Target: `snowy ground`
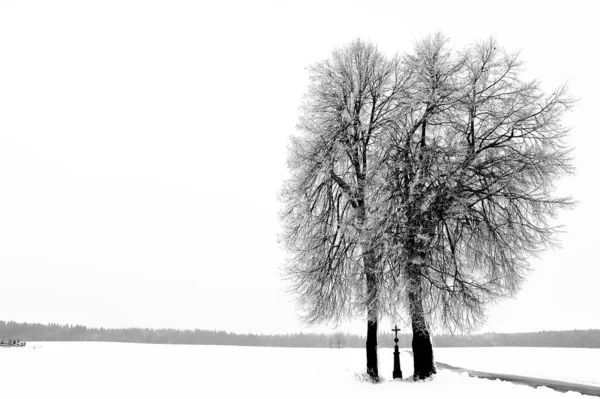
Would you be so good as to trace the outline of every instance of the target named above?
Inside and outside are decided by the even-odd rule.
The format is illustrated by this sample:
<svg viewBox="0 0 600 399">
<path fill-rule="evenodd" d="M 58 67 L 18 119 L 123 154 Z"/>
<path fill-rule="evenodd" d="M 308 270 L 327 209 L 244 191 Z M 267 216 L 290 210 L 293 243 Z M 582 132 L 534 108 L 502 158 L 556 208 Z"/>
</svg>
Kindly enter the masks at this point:
<svg viewBox="0 0 600 399">
<path fill-rule="evenodd" d="M 435 360 L 458 367 L 480 371 L 511 374 L 533 377 L 566 381 L 600 386 L 600 349 L 570 348 L 546 348 L 488 347 L 484 348 L 435 348 Z"/>
<path fill-rule="evenodd" d="M 503 382 L 478 379 L 447 371 L 441 371 L 433 381 L 419 382 L 391 380 L 393 361 L 391 349 L 380 349 L 380 369 L 387 381 L 377 385 L 361 382 L 354 375 L 364 370 L 364 349 L 316 349 L 159 345 L 84 342 L 62 343 L 31 343 L 24 348 L 0 348 L 0 397 L 5 398 L 145 398 L 315 398 L 337 397 L 346 399 L 372 397 L 386 398 L 390 397 L 449 398 L 498 398 L 515 397 L 564 399 L 582 396 L 576 392 L 561 393 L 545 388 L 535 388 Z M 411 376 L 411 355 L 404 353 L 401 360 L 404 378 Z"/>
</svg>

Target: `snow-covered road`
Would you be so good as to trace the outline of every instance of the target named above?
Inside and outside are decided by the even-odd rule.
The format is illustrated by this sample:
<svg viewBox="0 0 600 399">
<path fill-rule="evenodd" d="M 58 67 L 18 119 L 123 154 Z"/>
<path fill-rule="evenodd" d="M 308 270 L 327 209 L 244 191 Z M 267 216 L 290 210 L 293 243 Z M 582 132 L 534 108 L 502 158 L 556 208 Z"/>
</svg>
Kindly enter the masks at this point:
<svg viewBox="0 0 600 399">
<path fill-rule="evenodd" d="M 600 349 L 572 348 L 494 347 L 486 347 L 482 348 L 435 348 L 435 360 L 450 365 L 467 369 L 496 373 L 511 374 L 537 378 L 557 380 L 583 384 L 600 386 Z"/>
</svg>

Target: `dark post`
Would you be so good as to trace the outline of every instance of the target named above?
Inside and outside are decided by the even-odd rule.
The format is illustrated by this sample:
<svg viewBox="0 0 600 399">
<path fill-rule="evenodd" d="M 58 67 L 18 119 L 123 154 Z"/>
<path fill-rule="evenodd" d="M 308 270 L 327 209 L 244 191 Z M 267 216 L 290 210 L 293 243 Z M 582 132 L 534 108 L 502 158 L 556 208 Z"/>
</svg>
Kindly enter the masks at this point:
<svg viewBox="0 0 600 399">
<path fill-rule="evenodd" d="M 402 379 L 402 374 L 400 366 L 400 359 L 399 355 L 398 342 L 399 340 L 397 336 L 399 330 L 396 325 L 395 328 L 391 330 L 395 332 L 395 340 L 394 338 L 395 343 L 394 358 L 394 362 L 393 379 L 399 378 Z"/>
</svg>

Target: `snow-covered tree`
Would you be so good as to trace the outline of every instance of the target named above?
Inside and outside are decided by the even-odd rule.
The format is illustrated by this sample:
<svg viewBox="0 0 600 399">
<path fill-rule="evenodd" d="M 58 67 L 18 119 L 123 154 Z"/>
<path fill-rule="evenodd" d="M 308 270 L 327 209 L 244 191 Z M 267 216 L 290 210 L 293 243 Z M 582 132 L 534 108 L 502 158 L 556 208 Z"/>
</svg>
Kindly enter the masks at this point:
<svg viewBox="0 0 600 399">
<path fill-rule="evenodd" d="M 378 210 L 383 166 L 381 156 L 389 145 L 383 136 L 395 114 L 396 101 L 406 82 L 401 72 L 398 58 L 387 59 L 371 44 L 358 40 L 346 47 L 333 52 L 331 58 L 316 64 L 310 70 L 311 81 L 299 125 L 300 134 L 292 138 L 288 163 L 291 175 L 281 194 L 286 207 L 283 217 L 285 228 L 282 238 L 291 257 L 286 269 L 308 322 L 337 321 L 359 314 L 367 314 L 367 372 L 371 377 L 378 378 L 377 341 L 378 322 L 381 312 L 380 294 L 381 272 L 379 265 L 377 218 L 382 213 Z"/>
<path fill-rule="evenodd" d="M 438 33 L 417 44 L 415 53 L 405 58 L 406 68 L 415 80 L 410 84 L 412 105 L 398 119 L 388 162 L 387 187 L 390 207 L 387 231 L 392 250 L 382 253 L 391 272 L 385 276 L 395 280 L 396 289 L 389 290 L 403 300 L 412 325 L 415 378 L 425 378 L 436 372 L 430 335 L 429 323 L 433 323 L 448 330 L 468 330 L 478 326 L 484 320 L 486 305 L 504 296 L 515 294 L 523 280 L 529 259 L 552 243 L 557 228 L 548 223 L 557 210 L 572 205 L 572 199 L 553 197 L 553 181 L 571 171 L 569 151 L 564 142 L 567 131 L 561 124 L 563 113 L 573 105 L 563 86 L 550 95 L 545 95 L 536 81 L 528 82 L 521 79 L 521 64 L 516 55 L 507 54 L 492 40 L 470 46 L 463 53 L 453 54 L 446 48 L 446 39 Z"/>
<path fill-rule="evenodd" d="M 382 314 L 412 324 L 415 379 L 422 379 L 436 373 L 430 330 L 432 324 L 447 330 L 469 330 L 483 321 L 487 304 L 518 291 L 531 257 L 552 243 L 556 229 L 549 221 L 559 209 L 571 206 L 571 199 L 553 197 L 553 181 L 571 170 L 569 151 L 564 142 L 567 131 L 561 124 L 562 115 L 573 105 L 564 87 L 547 96 L 537 83 L 522 80 L 522 66 L 517 56 L 506 53 L 493 40 L 473 45 L 460 52 L 449 51 L 445 38 L 439 33 L 418 42 L 413 52 L 403 57 L 386 58 L 371 44 L 357 40 L 310 69 L 311 82 L 299 125 L 300 134 L 293 138 L 289 157 L 290 177 L 281 193 L 285 205 L 283 242 L 291 255 L 286 270 L 308 322 L 335 321 L 367 313 L 367 373 L 377 378 L 377 327 Z"/>
</svg>

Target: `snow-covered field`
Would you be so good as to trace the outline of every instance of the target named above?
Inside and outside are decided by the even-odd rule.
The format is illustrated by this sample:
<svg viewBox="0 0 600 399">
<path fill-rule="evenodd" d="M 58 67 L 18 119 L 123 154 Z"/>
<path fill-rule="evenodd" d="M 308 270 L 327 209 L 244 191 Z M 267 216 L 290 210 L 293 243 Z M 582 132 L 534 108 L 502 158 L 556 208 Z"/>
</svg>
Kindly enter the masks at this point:
<svg viewBox="0 0 600 399">
<path fill-rule="evenodd" d="M 380 348 L 380 369 L 387 381 L 376 385 L 359 381 L 354 375 L 364 370 L 364 349 L 317 349 L 159 345 L 90 342 L 42 343 L 30 342 L 26 348 L 0 348 L 0 397 L 13 399 L 24 398 L 112 398 L 311 398 L 342 398 L 346 399 L 371 397 L 384 398 L 398 397 L 411 398 L 504 398 L 508 397 L 547 398 L 564 398 L 582 396 L 576 392 L 561 393 L 545 388 L 535 388 L 503 382 L 472 378 L 448 371 L 441 371 L 433 381 L 420 382 L 391 380 L 393 361 L 391 349 Z M 401 360 L 404 377 L 410 377 L 412 361 L 409 354 L 404 353 Z"/>
<path fill-rule="evenodd" d="M 435 348 L 435 360 L 454 366 L 474 370 L 519 375 L 587 384 L 600 386 L 600 349 L 570 348 L 551 348 L 488 347 L 484 348 Z"/>
</svg>

